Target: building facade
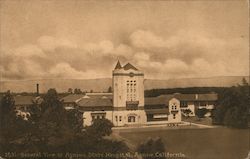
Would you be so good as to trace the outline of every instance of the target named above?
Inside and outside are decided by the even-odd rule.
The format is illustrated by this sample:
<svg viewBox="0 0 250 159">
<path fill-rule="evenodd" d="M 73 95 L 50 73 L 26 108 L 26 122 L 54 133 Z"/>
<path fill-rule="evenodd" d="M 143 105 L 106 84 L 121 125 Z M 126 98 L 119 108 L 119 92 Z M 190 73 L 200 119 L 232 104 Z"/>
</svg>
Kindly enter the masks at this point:
<svg viewBox="0 0 250 159">
<path fill-rule="evenodd" d="M 160 102 L 154 99 L 147 99 L 145 104 L 144 91 L 144 73 L 129 63 L 123 66 L 118 61 L 112 73 L 112 85 L 113 91 L 112 98 L 104 94 L 99 93 L 99 98 L 96 98 L 91 95 L 91 93 L 87 94 L 77 102 L 78 109 L 83 112 L 83 118 L 85 126 L 91 125 L 94 119 L 100 119 L 105 118 L 109 120 L 116 126 L 142 125 L 151 124 L 155 124 L 172 123 L 177 124 L 181 122 L 181 116 L 180 103 L 178 99 L 174 98 L 169 98 L 162 101 L 164 103 L 156 103 Z"/>
</svg>

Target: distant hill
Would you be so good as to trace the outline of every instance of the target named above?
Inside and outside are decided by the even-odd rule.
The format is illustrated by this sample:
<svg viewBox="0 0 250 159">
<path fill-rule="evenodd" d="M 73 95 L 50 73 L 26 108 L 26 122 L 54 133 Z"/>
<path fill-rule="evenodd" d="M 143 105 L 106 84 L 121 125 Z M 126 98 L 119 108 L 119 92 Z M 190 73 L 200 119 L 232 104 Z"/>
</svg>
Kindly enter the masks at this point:
<svg viewBox="0 0 250 159">
<path fill-rule="evenodd" d="M 92 90 L 98 92 L 103 91 L 107 91 L 108 87 L 112 85 L 112 81 L 111 78 L 102 78 L 100 79 L 53 79 L 33 80 L 29 80 L 7 81 L 0 81 L 0 91 L 3 92 L 9 90 L 13 92 L 36 92 L 36 84 L 39 83 L 40 85 L 40 92 L 46 92 L 50 88 L 55 88 L 59 92 L 67 92 L 69 88 L 80 88 L 81 90 L 85 90 L 89 91 Z M 196 78 L 174 79 L 162 80 L 150 79 L 146 79 L 144 84 L 146 90 L 156 88 L 174 88 L 197 87 L 229 87 L 241 83 L 243 76 L 229 76 L 225 77 L 221 77 L 201 78 Z M 249 81 L 249 77 L 245 77 Z"/>
</svg>

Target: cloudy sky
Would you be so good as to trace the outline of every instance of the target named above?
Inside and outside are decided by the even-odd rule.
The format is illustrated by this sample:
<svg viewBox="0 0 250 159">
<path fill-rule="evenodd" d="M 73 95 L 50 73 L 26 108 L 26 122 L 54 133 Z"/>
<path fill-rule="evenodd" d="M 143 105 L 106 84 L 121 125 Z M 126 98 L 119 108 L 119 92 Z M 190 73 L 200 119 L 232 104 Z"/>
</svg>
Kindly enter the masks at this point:
<svg viewBox="0 0 250 159">
<path fill-rule="evenodd" d="M 111 72 L 118 59 L 124 64 L 130 62 L 140 69 L 144 71 L 146 78 L 167 79 L 171 78 L 225 76 L 249 75 L 249 49 L 248 0 L 228 1 L 204 1 L 200 0 L 188 1 L 111 1 L 55 0 L 1 0 L 0 19 L 0 43 L 0 53 L 1 59 L 0 64 L 1 80 L 10 80 L 38 79 L 49 78 L 68 78 L 83 79 L 111 77 Z"/>
</svg>

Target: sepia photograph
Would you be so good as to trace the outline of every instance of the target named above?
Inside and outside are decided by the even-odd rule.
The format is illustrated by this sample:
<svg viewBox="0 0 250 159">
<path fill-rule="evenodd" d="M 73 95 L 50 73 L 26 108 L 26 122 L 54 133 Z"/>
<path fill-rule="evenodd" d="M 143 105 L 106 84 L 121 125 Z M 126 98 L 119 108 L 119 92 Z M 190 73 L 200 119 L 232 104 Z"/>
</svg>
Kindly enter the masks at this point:
<svg viewBox="0 0 250 159">
<path fill-rule="evenodd" d="M 0 159 L 250 159 L 250 95 L 249 74 L 250 70 L 249 41 L 249 0 L 0 0 Z"/>
</svg>

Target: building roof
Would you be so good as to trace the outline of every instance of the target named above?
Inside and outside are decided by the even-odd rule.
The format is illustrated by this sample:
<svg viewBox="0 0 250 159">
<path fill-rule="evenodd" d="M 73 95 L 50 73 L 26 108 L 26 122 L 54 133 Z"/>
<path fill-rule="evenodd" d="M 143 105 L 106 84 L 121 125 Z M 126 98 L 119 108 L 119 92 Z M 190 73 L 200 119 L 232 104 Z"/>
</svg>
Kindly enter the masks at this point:
<svg viewBox="0 0 250 159">
<path fill-rule="evenodd" d="M 139 70 L 131 64 L 129 63 L 127 63 L 124 67 L 123 65 L 124 70 L 130 70 L 128 69 Z"/>
<path fill-rule="evenodd" d="M 62 98 L 61 97 L 61 101 L 63 101 L 65 103 L 73 103 L 78 101 L 76 100 L 79 100 L 85 96 L 86 95 L 80 94 L 71 94 L 69 95 Z"/>
<path fill-rule="evenodd" d="M 16 95 L 18 96 L 14 96 L 15 105 L 33 105 L 31 104 L 35 103 L 36 99 L 37 98 L 32 96 L 28 96 Z"/>
<path fill-rule="evenodd" d="M 218 99 L 218 95 L 215 93 L 212 93 L 208 94 L 180 94 L 166 95 L 162 95 L 158 97 L 167 98 L 171 96 L 176 98 L 181 101 L 216 101 Z"/>
<path fill-rule="evenodd" d="M 118 59 L 117 65 L 116 63 L 115 69 L 121 69 L 122 68 L 119 60 Z"/>
<path fill-rule="evenodd" d="M 80 107 L 112 107 L 113 103 L 112 104 L 112 99 L 106 98 L 83 98 L 77 102 L 77 105 Z"/>
<path fill-rule="evenodd" d="M 112 99 L 113 98 L 113 94 L 111 93 L 86 93 L 86 97 L 87 96 L 90 98 L 107 98 Z"/>
<path fill-rule="evenodd" d="M 168 105 L 169 100 L 173 98 L 175 98 L 181 101 L 216 101 L 218 99 L 218 95 L 214 93 L 210 94 L 175 94 L 161 95 L 157 97 L 153 97 L 145 98 L 145 105 Z"/>
<path fill-rule="evenodd" d="M 163 109 L 145 109 L 146 114 L 169 114 L 169 109 L 167 108 Z"/>
<path fill-rule="evenodd" d="M 162 96 L 163 95 L 156 97 L 151 97 L 145 98 L 145 105 L 168 105 L 169 100 L 173 98 L 175 96 L 171 95 L 166 95 Z"/>
</svg>

